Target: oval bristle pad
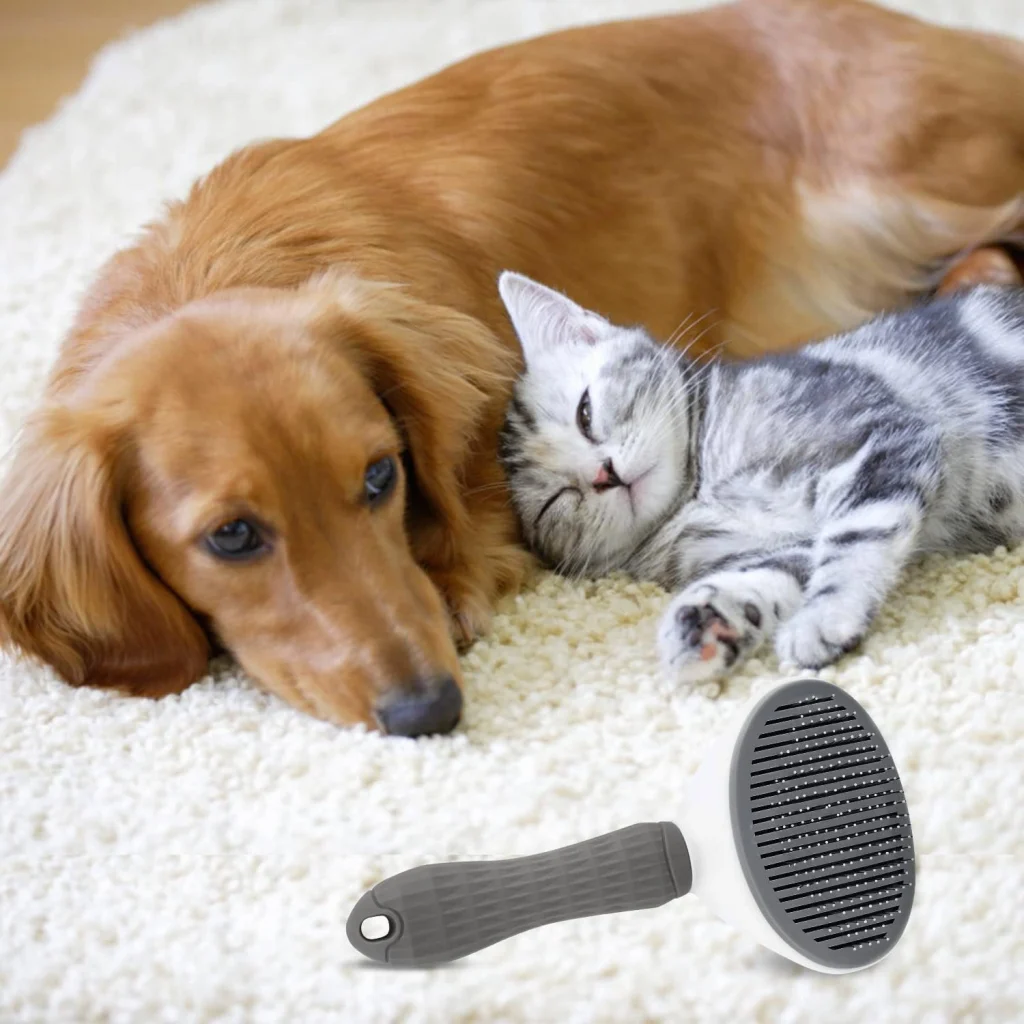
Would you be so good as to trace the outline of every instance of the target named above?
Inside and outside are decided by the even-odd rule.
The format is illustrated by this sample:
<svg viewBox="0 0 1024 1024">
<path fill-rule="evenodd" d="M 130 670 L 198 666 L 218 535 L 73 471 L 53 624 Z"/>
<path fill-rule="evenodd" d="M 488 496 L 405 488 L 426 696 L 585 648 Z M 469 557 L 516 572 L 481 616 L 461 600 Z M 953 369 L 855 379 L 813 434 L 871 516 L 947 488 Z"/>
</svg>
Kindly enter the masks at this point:
<svg viewBox="0 0 1024 1024">
<path fill-rule="evenodd" d="M 902 784 L 886 743 L 868 713 L 844 690 L 820 681 L 801 681 L 776 688 L 753 709 L 737 742 L 732 766 L 731 811 L 740 860 L 757 904 L 777 932 L 800 954 L 829 968 L 850 969 L 866 966 L 884 956 L 903 933 L 914 898 L 914 853 L 910 819 Z"/>
</svg>

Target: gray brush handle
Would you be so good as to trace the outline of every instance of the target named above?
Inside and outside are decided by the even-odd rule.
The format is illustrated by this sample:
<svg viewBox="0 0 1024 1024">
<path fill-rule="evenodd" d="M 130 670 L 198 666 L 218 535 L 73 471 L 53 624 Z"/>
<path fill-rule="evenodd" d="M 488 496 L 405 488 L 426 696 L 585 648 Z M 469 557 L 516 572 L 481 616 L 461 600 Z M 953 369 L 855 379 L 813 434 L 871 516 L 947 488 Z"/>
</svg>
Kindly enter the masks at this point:
<svg viewBox="0 0 1024 1024">
<path fill-rule="evenodd" d="M 679 827 L 666 822 L 638 824 L 547 853 L 504 860 L 442 863 L 420 866 L 385 879 L 360 897 L 347 921 L 347 936 L 354 947 L 372 960 L 394 965 L 423 966 L 455 960 L 527 930 L 564 920 L 657 907 L 688 892 L 692 881 L 690 858 Z M 362 929 L 364 920 L 384 917 L 389 930 L 380 938 L 365 938 Z"/>
</svg>

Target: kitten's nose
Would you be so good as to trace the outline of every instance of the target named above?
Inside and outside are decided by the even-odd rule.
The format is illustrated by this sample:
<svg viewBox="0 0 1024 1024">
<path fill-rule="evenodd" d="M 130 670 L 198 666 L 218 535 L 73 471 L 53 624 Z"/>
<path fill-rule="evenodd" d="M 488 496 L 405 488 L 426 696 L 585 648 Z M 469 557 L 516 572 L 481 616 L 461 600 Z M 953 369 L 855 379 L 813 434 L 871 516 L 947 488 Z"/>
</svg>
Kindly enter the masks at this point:
<svg viewBox="0 0 1024 1024">
<path fill-rule="evenodd" d="M 615 470 L 611 458 L 607 458 L 599 469 L 593 481 L 594 490 L 600 492 L 615 487 L 623 485 L 623 481 L 620 479 Z"/>
</svg>

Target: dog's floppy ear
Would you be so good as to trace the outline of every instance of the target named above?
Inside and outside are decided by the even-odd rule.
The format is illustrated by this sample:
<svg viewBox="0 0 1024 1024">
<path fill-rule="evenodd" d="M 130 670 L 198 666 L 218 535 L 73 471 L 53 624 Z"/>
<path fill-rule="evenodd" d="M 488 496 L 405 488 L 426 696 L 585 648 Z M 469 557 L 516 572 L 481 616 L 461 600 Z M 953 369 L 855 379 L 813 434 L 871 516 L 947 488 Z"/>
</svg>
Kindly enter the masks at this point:
<svg viewBox="0 0 1024 1024">
<path fill-rule="evenodd" d="M 482 430 L 491 429 L 495 437 L 505 410 L 504 396 L 510 388 L 516 370 L 516 356 L 484 323 L 453 309 L 421 301 L 401 288 L 330 273 L 307 286 L 328 298 L 328 306 L 321 306 L 321 326 L 344 338 L 345 350 L 356 359 L 377 393 L 391 411 L 405 436 L 415 471 L 417 491 L 452 537 L 471 528 L 464 500 L 463 483 L 466 464 L 475 453 L 472 443 Z"/>
<path fill-rule="evenodd" d="M 204 632 L 184 606 L 144 565 L 131 540 L 122 515 L 123 466 L 119 470 L 120 454 L 112 440 L 86 436 L 79 415 L 63 407 L 50 407 L 29 423 L 0 492 L 0 642 L 51 665 L 68 683 L 111 687 L 139 695 L 155 697 L 181 691 L 205 672 L 209 648 Z"/>
</svg>

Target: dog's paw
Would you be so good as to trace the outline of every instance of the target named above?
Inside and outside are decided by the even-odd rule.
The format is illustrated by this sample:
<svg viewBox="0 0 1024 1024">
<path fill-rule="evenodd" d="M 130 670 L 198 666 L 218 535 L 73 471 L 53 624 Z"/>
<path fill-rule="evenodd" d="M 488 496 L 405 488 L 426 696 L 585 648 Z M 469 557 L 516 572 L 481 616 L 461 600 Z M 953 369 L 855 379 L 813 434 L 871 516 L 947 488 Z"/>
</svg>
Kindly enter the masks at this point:
<svg viewBox="0 0 1024 1024">
<path fill-rule="evenodd" d="M 457 573 L 441 573 L 433 572 L 432 579 L 443 597 L 448 612 L 450 632 L 456 646 L 461 652 L 490 631 L 493 615 L 492 603 L 481 589 L 468 582 L 465 577 Z"/>
<path fill-rule="evenodd" d="M 511 544 L 506 544 L 487 549 L 487 558 L 474 561 L 461 560 L 446 568 L 434 566 L 427 567 L 428 575 L 442 597 L 448 610 L 451 636 L 459 650 L 464 650 L 491 631 L 495 604 L 502 595 L 516 592 L 530 575 L 538 571 L 538 565 L 533 556 L 523 549 Z"/>
<path fill-rule="evenodd" d="M 696 682 L 723 677 L 759 645 L 763 637 L 761 629 L 762 613 L 756 603 L 721 590 L 714 585 L 698 583 L 689 588 L 673 600 L 662 618 L 658 635 L 659 652 L 667 670 L 684 681 Z"/>
<path fill-rule="evenodd" d="M 838 600 L 820 599 L 804 607 L 782 626 L 776 638 L 776 651 L 780 661 L 807 669 L 819 669 L 834 662 L 857 647 L 863 639 L 868 626 L 868 617 L 858 608 L 852 608 Z"/>
<path fill-rule="evenodd" d="M 453 640 L 460 651 L 466 649 L 476 641 L 490 632 L 493 616 L 492 604 L 479 594 L 463 593 L 456 598 L 448 597 L 449 619 Z"/>
<path fill-rule="evenodd" d="M 492 620 L 492 614 L 489 608 L 485 609 L 466 606 L 451 613 L 450 623 L 453 639 L 459 652 L 464 651 L 490 631 Z"/>
</svg>

